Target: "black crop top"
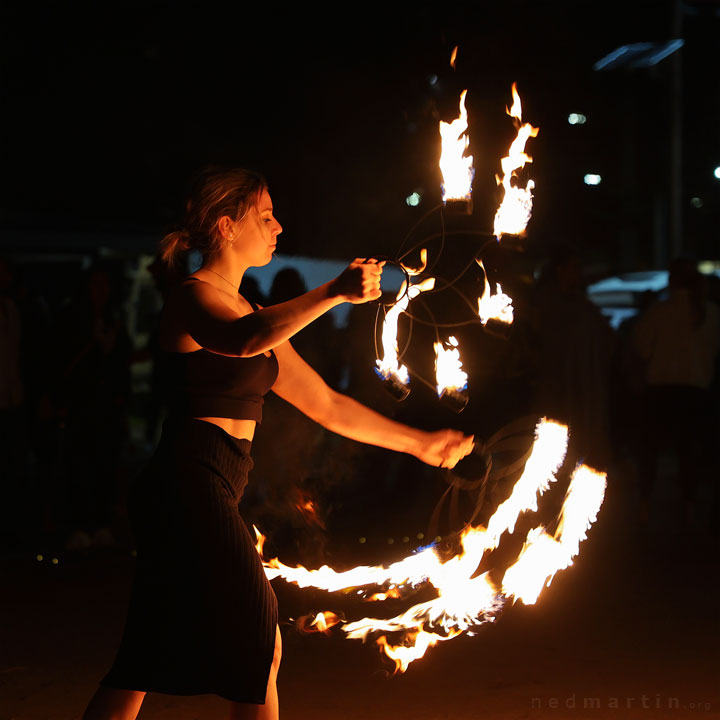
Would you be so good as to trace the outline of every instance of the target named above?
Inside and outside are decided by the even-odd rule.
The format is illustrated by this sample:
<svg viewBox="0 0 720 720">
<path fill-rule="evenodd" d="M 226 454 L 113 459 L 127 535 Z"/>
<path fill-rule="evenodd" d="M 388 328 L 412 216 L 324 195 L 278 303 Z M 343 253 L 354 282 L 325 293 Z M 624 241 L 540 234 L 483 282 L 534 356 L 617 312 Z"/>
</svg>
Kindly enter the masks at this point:
<svg viewBox="0 0 720 720">
<path fill-rule="evenodd" d="M 164 360 L 167 364 L 167 369 L 172 377 L 172 387 L 169 402 L 171 412 L 194 417 L 221 417 L 262 421 L 263 396 L 271 389 L 278 375 L 278 363 L 274 351 L 269 356 L 262 354 L 251 357 L 233 357 L 221 355 L 202 349 L 186 353 L 163 351 Z"/>
</svg>

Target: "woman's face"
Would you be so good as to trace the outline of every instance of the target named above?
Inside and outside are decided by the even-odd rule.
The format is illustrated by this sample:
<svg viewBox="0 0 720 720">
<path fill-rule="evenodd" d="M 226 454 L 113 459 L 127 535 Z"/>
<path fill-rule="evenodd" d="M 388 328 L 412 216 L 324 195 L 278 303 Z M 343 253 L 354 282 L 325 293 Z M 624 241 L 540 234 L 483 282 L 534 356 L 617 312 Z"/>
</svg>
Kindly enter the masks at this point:
<svg viewBox="0 0 720 720">
<path fill-rule="evenodd" d="M 263 190 L 256 205 L 250 211 L 244 219 L 235 223 L 235 228 L 233 248 L 243 256 L 243 260 L 250 266 L 263 266 L 269 263 L 277 244 L 277 237 L 282 231 L 282 227 L 273 214 L 272 200 L 267 190 Z"/>
</svg>

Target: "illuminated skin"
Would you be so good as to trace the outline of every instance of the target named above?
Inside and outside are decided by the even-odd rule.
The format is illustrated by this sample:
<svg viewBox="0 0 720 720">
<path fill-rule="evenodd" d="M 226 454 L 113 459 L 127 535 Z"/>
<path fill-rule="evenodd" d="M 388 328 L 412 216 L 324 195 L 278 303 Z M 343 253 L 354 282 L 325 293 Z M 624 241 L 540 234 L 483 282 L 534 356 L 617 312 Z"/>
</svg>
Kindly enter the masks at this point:
<svg viewBox="0 0 720 720">
<path fill-rule="evenodd" d="M 433 466 L 452 467 L 473 449 L 473 438 L 451 429 L 427 432 L 390 420 L 352 399 L 333 390 L 291 347 L 290 337 L 332 308 L 344 302 L 359 304 L 380 298 L 380 281 L 384 261 L 356 259 L 335 279 L 292 300 L 255 311 L 237 291 L 248 267 L 264 266 L 270 262 L 283 226 L 275 219 L 270 194 L 265 189 L 246 217 L 236 220 L 224 215 L 217 226 L 224 241 L 221 250 L 183 283 L 177 292 L 168 297 L 160 324 L 160 346 L 166 351 L 191 352 L 202 348 L 225 356 L 249 357 L 274 350 L 280 371 L 272 390 L 326 429 L 357 441 L 411 454 Z M 145 692 L 100 687 L 91 702 L 82 720 L 136 720 Z M 278 628 L 265 705 L 231 703 L 230 717 L 235 720 L 277 720 L 278 712 L 276 678 L 281 656 L 280 632 Z M 256 422 L 251 420 L 213 417 L 196 418 L 210 422 L 237 438 L 253 439 Z"/>
</svg>

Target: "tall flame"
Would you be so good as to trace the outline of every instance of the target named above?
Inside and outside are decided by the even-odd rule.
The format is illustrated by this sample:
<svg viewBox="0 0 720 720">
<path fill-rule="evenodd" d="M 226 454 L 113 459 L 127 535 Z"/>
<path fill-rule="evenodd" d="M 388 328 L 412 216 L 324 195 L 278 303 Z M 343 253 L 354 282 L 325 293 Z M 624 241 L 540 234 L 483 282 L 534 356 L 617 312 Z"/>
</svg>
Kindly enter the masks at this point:
<svg viewBox="0 0 720 720">
<path fill-rule="evenodd" d="M 400 315 L 407 310 L 410 300 L 416 297 L 422 292 L 430 290 L 434 287 L 435 278 L 427 278 L 419 283 L 407 285 L 406 281 L 402 284 L 395 303 L 386 314 L 383 325 L 382 336 L 383 358 L 376 360 L 377 367 L 376 371 L 381 377 L 386 378 L 390 376 L 395 376 L 404 384 L 409 384 L 409 374 L 407 368 L 403 365 L 399 365 L 397 336 L 398 332 L 398 323 Z"/>
<path fill-rule="evenodd" d="M 561 511 L 558 529 L 554 537 L 550 536 L 542 526 L 529 530 L 525 544 L 516 563 L 506 571 L 502 582 L 503 594 L 520 599 L 526 604 L 535 604 L 544 584 L 549 586 L 556 572 L 572 564 L 572 560 L 579 552 L 579 543 L 586 538 L 586 533 L 596 518 L 603 501 L 606 484 L 606 475 L 580 464 L 573 474 Z"/>
<path fill-rule="evenodd" d="M 472 156 L 464 156 L 470 140 L 467 135 L 468 120 L 465 105 L 466 89 L 460 95 L 459 109 L 460 115 L 450 123 L 440 121 L 439 128 L 441 139 L 441 153 L 439 164 L 443 179 L 442 191 L 443 201 L 454 200 L 469 200 L 471 196 L 474 173 Z"/>
<path fill-rule="evenodd" d="M 494 234 L 499 239 L 503 234 L 520 235 L 524 233 L 532 212 L 532 192 L 534 185 L 533 180 L 528 180 L 524 188 L 512 184 L 512 178 L 516 177 L 516 171 L 524 167 L 526 163 L 532 162 L 532 158 L 524 152 L 525 144 L 530 137 L 536 137 L 539 130 L 528 123 L 522 123 L 522 111 L 520 98 L 517 92 L 516 83 L 512 84 L 513 105 L 507 112 L 516 122 L 518 129 L 516 139 L 512 142 L 507 156 L 501 160 L 502 178 L 496 176 L 496 181 L 503 186 L 503 199 L 496 213 L 494 223 Z"/>
<path fill-rule="evenodd" d="M 462 370 L 462 365 L 457 340 L 454 336 L 450 336 L 446 344 L 439 342 L 434 343 L 434 347 L 436 355 L 436 383 L 438 395 L 442 395 L 444 391 L 450 389 L 464 390 L 467 386 L 468 374 Z"/>
<path fill-rule="evenodd" d="M 486 325 L 490 318 L 508 324 L 512 324 L 514 319 L 514 312 L 512 304 L 512 298 L 502 292 L 501 284 L 497 283 L 495 293 L 491 294 L 490 287 L 490 282 L 484 267 L 482 261 L 476 260 L 482 269 L 485 276 L 485 284 L 482 297 L 478 298 L 478 314 L 483 325 Z"/>
<path fill-rule="evenodd" d="M 428 583 L 436 590 L 436 598 L 415 605 L 399 615 L 389 619 L 367 618 L 352 622 L 342 622 L 341 628 L 348 638 L 365 640 L 370 633 L 383 633 L 376 641 L 381 650 L 395 663 L 396 671 L 405 671 L 411 662 L 423 656 L 430 647 L 494 619 L 509 596 L 533 603 L 548 575 L 568 565 L 590 525 L 594 521 L 603 499 L 606 476 L 582 465 L 574 474 L 562 510 L 557 537 L 542 539 L 542 544 L 555 543 L 549 558 L 538 571 L 535 567 L 531 550 L 523 550 L 517 563 L 505 573 L 501 590 L 495 586 L 487 573 L 475 575 L 484 555 L 498 546 L 504 532 L 512 533 L 520 513 L 537 510 L 539 497 L 549 486 L 563 462 L 567 448 L 568 427 L 542 418 L 536 427 L 534 443 L 521 475 L 508 497 L 497 509 L 488 522 L 488 527 L 468 527 L 459 535 L 460 552 L 448 559 L 441 559 L 434 547 L 429 547 L 388 566 L 359 566 L 339 573 L 326 565 L 317 570 L 308 570 L 302 566 L 288 567 L 275 558 L 263 562 L 268 579 L 281 577 L 302 587 L 310 586 L 331 591 L 377 585 L 390 585 L 386 593 L 360 592 L 366 600 L 381 600 L 387 597 L 398 597 L 402 588 Z M 399 642 L 391 644 L 386 633 L 399 633 Z M 526 549 L 543 532 L 541 527 L 526 543 Z M 321 625 L 326 621 L 326 612 L 316 624 Z"/>
</svg>

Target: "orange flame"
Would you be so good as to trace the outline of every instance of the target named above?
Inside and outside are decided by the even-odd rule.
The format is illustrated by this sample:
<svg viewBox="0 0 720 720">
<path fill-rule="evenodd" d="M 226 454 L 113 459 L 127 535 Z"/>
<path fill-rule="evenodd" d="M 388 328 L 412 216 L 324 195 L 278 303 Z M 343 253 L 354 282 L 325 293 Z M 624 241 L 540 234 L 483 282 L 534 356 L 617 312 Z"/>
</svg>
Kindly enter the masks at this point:
<svg viewBox="0 0 720 720">
<path fill-rule="evenodd" d="M 482 261 L 476 260 L 482 269 L 485 276 L 485 284 L 482 297 L 478 298 L 478 314 L 483 325 L 486 325 L 491 318 L 507 324 L 512 324 L 514 319 L 514 312 L 511 298 L 503 292 L 499 283 L 496 284 L 496 292 L 491 295 L 490 288 L 490 283 Z"/>
<path fill-rule="evenodd" d="M 535 183 L 529 179 L 524 188 L 512 184 L 511 180 L 516 176 L 516 171 L 524 167 L 526 163 L 532 162 L 532 158 L 523 151 L 528 138 L 537 136 L 539 129 L 527 123 L 522 124 L 522 111 L 520 98 L 517 92 L 516 83 L 512 84 L 513 106 L 506 112 L 515 119 L 518 130 L 516 138 L 511 145 L 507 156 L 501 160 L 502 178 L 496 176 L 496 181 L 503 186 L 503 199 L 495 215 L 494 228 L 494 234 L 499 239 L 503 234 L 520 235 L 524 233 L 532 212 L 532 192 Z"/>
<path fill-rule="evenodd" d="M 459 109 L 460 115 L 450 123 L 440 121 L 439 128 L 441 139 L 441 153 L 439 164 L 443 179 L 442 189 L 443 201 L 454 200 L 469 200 L 471 196 L 474 173 L 472 156 L 464 156 L 470 140 L 467 135 L 468 120 L 465 105 L 466 89 L 460 95 Z"/>
<path fill-rule="evenodd" d="M 517 562 L 506 571 L 502 582 L 503 594 L 522 600 L 526 604 L 535 604 L 544 584 L 549 586 L 556 572 L 571 565 L 573 557 L 579 554 L 579 543 L 586 538 L 586 533 L 596 518 L 603 500 L 606 486 L 606 475 L 593 470 L 587 466 L 579 465 L 573 474 L 561 511 L 558 529 L 554 537 L 550 536 L 542 526 L 530 530 Z"/>
<path fill-rule="evenodd" d="M 399 589 L 395 588 L 389 588 L 386 592 L 376 593 L 365 599 L 371 601 L 383 601 L 389 599 L 398 599 L 401 595 Z"/>
<path fill-rule="evenodd" d="M 295 490 L 296 499 L 295 504 L 296 509 L 301 513 L 305 521 L 310 525 L 316 525 L 321 528 L 325 529 L 325 525 L 323 520 L 320 516 L 313 500 L 309 493 L 296 487 Z"/>
<path fill-rule="evenodd" d="M 509 597 L 520 598 L 525 602 L 534 602 L 549 573 L 567 566 L 596 516 L 603 499 L 606 476 L 583 466 L 575 472 L 564 502 L 557 536 L 548 540 L 560 546 L 538 570 L 534 567 L 532 551 L 524 549 L 517 563 L 506 571 L 501 589 L 495 586 L 487 573 L 475 576 L 484 554 L 496 548 L 505 532 L 512 533 L 520 513 L 538 510 L 538 498 L 549 486 L 564 461 L 567 448 L 568 427 L 542 418 L 536 427 L 534 443 L 521 475 L 508 497 L 491 516 L 487 527 L 467 527 L 459 537 L 460 552 L 449 559 L 442 559 L 432 546 L 388 566 L 359 566 L 339 573 L 326 565 L 316 570 L 286 566 L 276 558 L 263 562 L 268 579 L 281 577 L 302 587 L 314 587 L 331 591 L 375 585 L 390 585 L 388 592 L 371 595 L 367 599 L 378 601 L 399 596 L 402 587 L 415 587 L 427 582 L 435 588 L 437 597 L 415 605 L 399 615 L 390 619 L 368 618 L 342 624 L 341 628 L 348 638 L 365 640 L 371 632 L 385 633 L 376 641 L 382 651 L 395 663 L 396 671 L 404 672 L 410 663 L 423 656 L 430 647 L 494 619 Z M 528 540 L 526 547 L 534 546 L 534 540 L 544 532 L 541 527 Z M 397 645 L 388 641 L 386 633 L 396 633 L 400 636 Z M 537 576 L 542 579 L 538 587 Z"/>
<path fill-rule="evenodd" d="M 450 66 L 454 69 L 456 69 L 455 64 L 457 56 L 458 50 L 458 46 L 455 46 L 453 50 L 452 51 L 450 61 Z"/>
<path fill-rule="evenodd" d="M 434 347 L 436 355 L 436 384 L 438 396 L 440 396 L 447 390 L 464 390 L 467 386 L 468 374 L 462 370 L 462 364 L 460 357 L 457 340 L 454 336 L 450 336 L 445 344 L 438 342 L 434 343 Z"/>
<path fill-rule="evenodd" d="M 308 622 L 312 615 L 301 616 L 296 622 L 296 629 L 309 633 L 318 632 L 329 635 L 332 627 L 342 622 L 341 618 L 336 614 L 329 611 L 323 611 L 314 616 L 312 621 Z"/>
<path fill-rule="evenodd" d="M 407 288 L 407 283 L 403 282 L 394 305 L 387 312 L 383 323 L 382 336 L 383 358 L 376 360 L 378 374 L 384 378 L 395 376 L 406 386 L 409 382 L 409 373 L 405 365 L 399 365 L 397 336 L 398 332 L 398 323 L 400 315 L 407 310 L 410 301 L 424 291 L 431 290 L 434 286 L 435 278 L 428 278 L 416 284 L 411 284 Z M 426 254 L 423 259 L 426 263 Z"/>
</svg>

